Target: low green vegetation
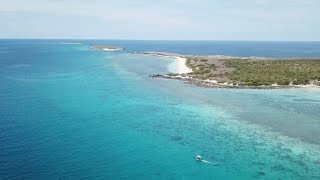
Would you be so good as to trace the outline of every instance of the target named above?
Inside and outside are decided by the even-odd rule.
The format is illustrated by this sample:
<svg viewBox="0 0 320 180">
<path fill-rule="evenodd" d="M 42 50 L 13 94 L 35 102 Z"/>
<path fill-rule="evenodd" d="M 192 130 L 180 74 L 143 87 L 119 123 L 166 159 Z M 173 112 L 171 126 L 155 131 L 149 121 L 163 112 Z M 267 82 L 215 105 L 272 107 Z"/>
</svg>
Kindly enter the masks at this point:
<svg viewBox="0 0 320 180">
<path fill-rule="evenodd" d="M 188 58 L 186 62 L 186 65 L 191 68 L 193 72 L 189 74 L 192 75 L 205 75 L 209 73 L 210 73 L 216 69 L 216 68 L 215 64 L 209 64 L 204 62 L 208 62 L 208 60 L 206 59 L 199 59 L 193 58 L 195 59 L 189 58 Z"/>
<path fill-rule="evenodd" d="M 192 73 L 184 74 L 197 79 L 205 79 L 215 80 L 219 82 L 225 82 L 235 84 L 250 86 L 260 86 L 264 85 L 269 86 L 273 84 L 284 85 L 303 85 L 308 84 L 312 81 L 320 81 L 320 59 L 213 59 L 200 57 L 187 58 L 186 65 L 192 69 Z M 175 76 L 180 75 L 175 73 L 171 73 L 170 76 Z"/>
<path fill-rule="evenodd" d="M 166 75 L 171 76 L 178 76 L 180 74 L 176 73 L 169 73 Z"/>
<path fill-rule="evenodd" d="M 225 66 L 235 68 L 235 70 L 225 75 L 231 80 L 239 82 L 246 85 L 256 86 L 263 85 L 270 85 L 276 83 L 279 85 L 288 85 L 291 83 L 296 85 L 300 85 L 309 84 L 310 80 L 320 80 L 320 59 L 305 59 L 283 60 L 266 60 L 234 59 L 229 60 L 225 60 Z"/>
</svg>

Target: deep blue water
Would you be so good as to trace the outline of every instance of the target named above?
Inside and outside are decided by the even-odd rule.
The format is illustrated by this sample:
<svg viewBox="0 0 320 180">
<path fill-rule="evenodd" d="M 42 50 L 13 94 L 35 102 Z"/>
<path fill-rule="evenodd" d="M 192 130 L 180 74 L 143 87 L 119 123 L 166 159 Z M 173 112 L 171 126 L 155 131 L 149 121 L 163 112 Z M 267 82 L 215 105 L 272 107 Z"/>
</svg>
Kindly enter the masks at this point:
<svg viewBox="0 0 320 180">
<path fill-rule="evenodd" d="M 110 43 L 124 47 L 133 52 L 143 52 L 147 51 L 164 52 L 176 53 L 181 54 L 204 55 L 220 55 L 235 56 L 246 57 L 250 56 L 269 57 L 320 57 L 320 42 L 279 42 L 239 41 L 130 41 L 129 43 L 125 41 L 111 41 Z M 97 44 L 101 43 L 104 44 L 104 41 L 96 41 L 92 42 L 87 42 Z"/>
<path fill-rule="evenodd" d="M 320 42 L 232 42 L 120 41 L 77 40 L 84 44 L 61 44 L 61 42 L 76 42 L 72 40 L 0 40 L 0 179 L 303 179 L 320 180 L 320 89 L 264 90 L 209 89 L 190 86 L 177 81 L 148 79 L 148 75 L 169 72 L 168 67 L 173 61 L 169 59 L 128 54 L 128 52 L 155 51 L 162 51 L 185 54 L 215 54 L 243 56 L 294 57 L 320 57 Z M 92 50 L 87 46 L 91 44 L 107 44 L 118 45 L 126 48 L 127 52 L 104 52 Z M 195 161 L 195 156 L 201 154 L 209 163 L 202 163 Z"/>
<path fill-rule="evenodd" d="M 163 41 L 141 40 L 133 40 L 129 41 L 119 40 L 48 40 L 18 40 L 20 45 L 33 43 L 40 44 L 52 44 L 69 42 L 82 43 L 89 45 L 93 45 L 102 44 L 102 45 L 109 44 L 122 47 L 127 49 L 127 52 L 166 52 L 182 54 L 201 55 L 221 55 L 232 56 L 247 57 L 251 56 L 266 57 L 293 58 L 302 57 L 314 58 L 315 57 L 320 57 L 320 41 L 310 42 L 294 42 L 260 41 Z M 10 40 L 1 40 L 1 42 L 13 45 L 18 41 Z"/>
</svg>

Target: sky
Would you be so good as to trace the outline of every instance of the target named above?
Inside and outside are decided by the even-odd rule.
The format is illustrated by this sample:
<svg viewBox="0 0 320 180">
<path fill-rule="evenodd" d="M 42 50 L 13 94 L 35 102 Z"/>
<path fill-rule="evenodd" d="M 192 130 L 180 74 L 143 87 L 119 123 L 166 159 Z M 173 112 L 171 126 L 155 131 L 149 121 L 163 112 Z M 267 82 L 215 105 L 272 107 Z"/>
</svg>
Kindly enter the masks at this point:
<svg viewBox="0 0 320 180">
<path fill-rule="evenodd" d="M 320 0 L 162 0 L 158 1 L 152 0 L 0 0 L 0 38 L 25 38 L 58 39 L 124 39 L 147 40 L 252 40 L 275 41 L 320 41 Z"/>
</svg>

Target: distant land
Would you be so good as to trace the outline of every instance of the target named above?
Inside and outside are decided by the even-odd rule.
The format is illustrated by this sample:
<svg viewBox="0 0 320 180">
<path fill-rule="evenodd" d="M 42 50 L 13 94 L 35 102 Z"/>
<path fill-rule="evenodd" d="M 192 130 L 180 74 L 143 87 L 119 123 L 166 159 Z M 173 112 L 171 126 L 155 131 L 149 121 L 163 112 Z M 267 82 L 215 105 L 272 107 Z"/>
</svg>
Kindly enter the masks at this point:
<svg viewBox="0 0 320 180">
<path fill-rule="evenodd" d="M 124 48 L 115 46 L 107 45 L 94 45 L 90 47 L 93 49 L 99 50 L 110 51 L 120 51 L 125 50 Z"/>
</svg>

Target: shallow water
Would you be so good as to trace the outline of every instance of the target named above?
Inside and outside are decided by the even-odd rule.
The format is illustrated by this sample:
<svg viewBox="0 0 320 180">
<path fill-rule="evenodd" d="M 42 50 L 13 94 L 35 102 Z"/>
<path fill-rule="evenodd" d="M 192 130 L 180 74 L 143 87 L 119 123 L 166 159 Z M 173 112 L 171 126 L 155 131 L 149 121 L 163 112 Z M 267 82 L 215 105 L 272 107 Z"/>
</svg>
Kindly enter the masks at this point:
<svg viewBox="0 0 320 180">
<path fill-rule="evenodd" d="M 13 52 L 0 54 L 0 179 L 7 179 L 137 179 L 315 179 L 320 179 L 320 113 L 320 91 L 315 89 L 266 90 L 212 89 L 194 87 L 178 81 L 151 79 L 147 75 L 167 72 L 172 60 L 145 56 L 134 55 L 123 52 L 104 52 L 89 50 L 87 40 L 82 44 L 61 44 L 56 41 L 0 41 L 1 50 Z M 212 164 L 195 161 L 196 155 L 201 155 L 204 159 Z M 139 45 L 136 49 L 150 48 L 151 45 Z M 134 46 L 132 41 L 126 42 L 128 47 Z"/>
</svg>

